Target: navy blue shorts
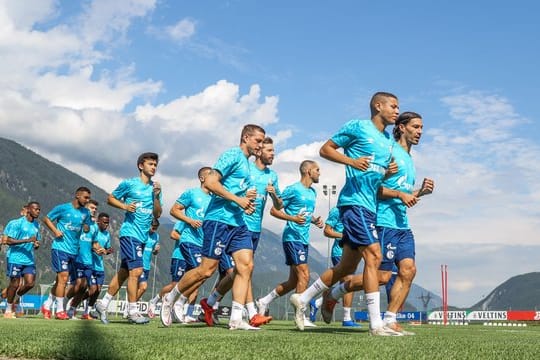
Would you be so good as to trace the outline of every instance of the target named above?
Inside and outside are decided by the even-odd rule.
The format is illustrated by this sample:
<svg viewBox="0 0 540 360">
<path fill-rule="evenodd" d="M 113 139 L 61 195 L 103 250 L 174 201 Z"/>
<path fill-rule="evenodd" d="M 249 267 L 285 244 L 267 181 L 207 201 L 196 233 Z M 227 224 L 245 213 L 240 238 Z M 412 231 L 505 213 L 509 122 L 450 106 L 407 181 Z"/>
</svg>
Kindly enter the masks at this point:
<svg viewBox="0 0 540 360">
<path fill-rule="evenodd" d="M 219 261 L 219 274 L 222 276 L 226 275 L 227 271 L 230 269 L 234 268 L 235 264 L 233 259 L 230 255 L 225 254 Z"/>
<path fill-rule="evenodd" d="M 90 284 L 93 285 L 102 285 L 104 284 L 105 276 L 105 272 L 103 271 L 94 271 L 96 270 L 92 271 L 92 278 Z"/>
<path fill-rule="evenodd" d="M 258 245 L 260 238 L 261 233 L 260 232 L 256 232 L 250 231 L 248 230 L 250 234 L 252 242 L 253 252 L 255 252 L 258 246 Z"/>
<path fill-rule="evenodd" d="M 53 270 L 57 273 L 64 272 L 72 272 L 72 274 L 75 274 L 75 266 L 74 266 L 77 255 L 75 254 L 70 254 L 60 250 L 52 249 L 52 253 L 51 258 Z"/>
<path fill-rule="evenodd" d="M 344 206 L 339 208 L 340 212 L 340 217 L 344 226 L 342 239 L 340 244 L 348 244 L 352 249 L 356 249 L 360 247 L 365 247 L 379 242 L 376 226 L 376 214 L 360 206 Z"/>
<path fill-rule="evenodd" d="M 212 220 L 205 220 L 203 223 L 204 241 L 203 239 L 202 255 L 205 257 L 218 260 L 220 259 L 223 253 L 231 255 L 240 250 L 253 250 L 253 245 L 251 235 L 246 225 L 235 226 Z"/>
<path fill-rule="evenodd" d="M 409 258 L 415 260 L 415 246 L 413 232 L 409 229 L 395 229 L 383 227 L 378 227 L 382 254 L 382 261 L 379 269 L 383 271 L 392 271 L 393 267 L 398 264 L 401 260 Z"/>
<path fill-rule="evenodd" d="M 202 260 L 202 248 L 193 243 L 185 242 L 180 242 L 180 250 L 182 255 L 185 260 L 185 271 L 188 271 L 199 266 Z"/>
<path fill-rule="evenodd" d="M 139 275 L 138 282 L 139 284 L 144 282 L 148 282 L 150 271 L 150 270 L 143 269 L 143 271 L 140 276 Z"/>
<path fill-rule="evenodd" d="M 172 282 L 179 282 L 182 277 L 185 273 L 186 272 L 187 264 L 185 260 L 183 259 L 172 258 L 171 261 L 171 265 L 170 269 L 171 279 Z"/>
<path fill-rule="evenodd" d="M 292 241 L 283 242 L 283 248 L 287 266 L 305 264 L 308 262 L 308 253 L 309 245 L 298 242 Z"/>
<path fill-rule="evenodd" d="M 92 265 L 88 265 L 77 262 L 75 264 L 76 274 L 76 278 L 79 279 L 85 278 L 87 280 L 87 284 L 91 284 L 93 271 Z"/>
<path fill-rule="evenodd" d="M 25 265 L 13 263 L 8 263 L 7 266 L 7 270 L 6 274 L 11 278 L 19 278 L 27 274 L 31 274 L 35 276 L 36 272 L 36 270 L 35 265 Z"/>
<path fill-rule="evenodd" d="M 132 237 L 124 236 L 119 239 L 120 243 L 121 255 L 121 267 L 130 270 L 143 267 L 143 255 L 144 245 L 139 239 Z"/>
</svg>

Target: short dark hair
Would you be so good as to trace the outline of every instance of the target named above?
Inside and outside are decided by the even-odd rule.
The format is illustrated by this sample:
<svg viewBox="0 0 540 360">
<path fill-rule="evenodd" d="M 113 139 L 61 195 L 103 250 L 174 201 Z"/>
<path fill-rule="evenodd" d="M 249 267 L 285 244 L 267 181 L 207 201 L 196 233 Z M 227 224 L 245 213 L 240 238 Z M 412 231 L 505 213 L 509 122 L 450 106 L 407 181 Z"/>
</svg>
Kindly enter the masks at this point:
<svg viewBox="0 0 540 360">
<path fill-rule="evenodd" d="M 273 139 L 270 137 L 265 137 L 265 139 L 263 141 L 263 145 L 268 144 L 273 144 Z"/>
<path fill-rule="evenodd" d="M 77 187 L 76 193 L 82 192 L 86 192 L 90 194 L 91 194 L 91 190 L 88 187 L 82 186 L 78 188 Z"/>
<path fill-rule="evenodd" d="M 154 160 L 157 162 L 159 162 L 159 157 L 157 153 L 151 152 L 147 152 L 140 154 L 137 160 L 137 169 L 141 163 L 142 164 L 143 164 L 145 160 Z"/>
<path fill-rule="evenodd" d="M 102 218 L 110 218 L 109 214 L 104 212 L 103 212 L 99 213 L 99 214 L 97 218 L 98 220 Z"/>
<path fill-rule="evenodd" d="M 372 116 L 376 114 L 377 112 L 376 108 L 375 107 L 376 104 L 384 99 L 391 98 L 398 100 L 397 96 L 391 93 L 387 92 L 376 92 L 372 97 L 370 101 L 370 108 Z"/>
<path fill-rule="evenodd" d="M 203 176 L 206 171 L 210 171 L 213 169 L 210 167 L 205 166 L 205 167 L 200 168 L 198 171 L 198 176 L 199 178 L 203 177 Z"/>
<path fill-rule="evenodd" d="M 396 141 L 399 140 L 402 134 L 401 130 L 399 129 L 399 125 L 404 124 L 402 125 L 407 125 L 412 119 L 417 118 L 422 119 L 421 115 L 415 112 L 404 112 L 400 114 L 398 118 L 395 122 L 393 130 L 393 136 Z"/>
<path fill-rule="evenodd" d="M 244 136 L 248 135 L 252 135 L 256 132 L 260 132 L 264 134 L 266 134 L 264 129 L 261 126 L 253 124 L 248 124 L 244 126 L 241 133 L 241 137 L 240 141 L 242 144 Z"/>
<path fill-rule="evenodd" d="M 304 160 L 300 165 L 299 170 L 301 175 L 304 175 L 308 173 L 309 168 L 315 164 L 316 164 L 316 162 L 311 160 Z"/>
<path fill-rule="evenodd" d="M 31 201 L 27 203 L 24 207 L 24 208 L 28 208 L 33 205 L 41 206 L 40 205 L 40 203 L 36 201 Z"/>
</svg>

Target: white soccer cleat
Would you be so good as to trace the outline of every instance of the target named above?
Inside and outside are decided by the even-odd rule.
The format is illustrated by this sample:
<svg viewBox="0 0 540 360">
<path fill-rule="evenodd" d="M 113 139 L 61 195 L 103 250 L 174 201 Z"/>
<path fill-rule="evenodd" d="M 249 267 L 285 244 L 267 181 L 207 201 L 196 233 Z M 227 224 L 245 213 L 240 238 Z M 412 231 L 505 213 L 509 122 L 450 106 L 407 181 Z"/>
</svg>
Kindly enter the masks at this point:
<svg viewBox="0 0 540 360">
<path fill-rule="evenodd" d="M 172 305 L 174 304 L 169 303 L 164 299 L 163 298 L 162 305 L 160 315 L 160 319 L 162 323 L 165 327 L 170 327 L 172 323 Z"/>
<path fill-rule="evenodd" d="M 309 320 L 310 319 L 304 318 L 304 328 L 309 327 L 314 328 L 312 327 L 316 327 L 318 326 Z"/>
<path fill-rule="evenodd" d="M 198 322 L 198 319 L 195 318 L 191 316 L 187 315 L 185 315 L 183 319 L 183 323 L 186 324 L 188 324 Z"/>
<path fill-rule="evenodd" d="M 104 324 L 108 324 L 109 322 L 107 316 L 107 308 L 103 305 L 102 301 L 97 301 L 95 305 L 96 312 L 98 313 L 100 321 Z"/>
<path fill-rule="evenodd" d="M 176 303 L 172 306 L 172 321 L 175 323 L 186 323 L 185 318 L 184 311 L 184 307 L 179 305 L 180 304 Z"/>
<path fill-rule="evenodd" d="M 371 329 L 369 330 L 369 334 L 375 336 L 403 336 L 403 334 L 399 332 L 395 331 L 390 328 L 386 326 L 382 326 L 375 329 Z"/>
<path fill-rule="evenodd" d="M 155 318 L 156 314 L 156 304 L 150 302 L 149 307 L 147 313 L 148 317 L 151 319 Z"/>
<path fill-rule="evenodd" d="M 233 321 L 229 322 L 229 329 L 232 330 L 259 330 L 262 328 L 252 326 L 247 323 L 246 321 L 242 320 L 238 321 Z"/>
<path fill-rule="evenodd" d="M 405 330 L 396 322 L 391 322 L 393 323 L 389 323 L 385 324 L 386 327 L 392 329 L 392 330 L 400 333 L 405 336 L 413 336 L 416 334 L 413 332 Z"/>
<path fill-rule="evenodd" d="M 305 326 L 305 314 L 304 316 L 305 308 L 305 304 L 302 303 L 300 299 L 300 294 L 293 294 L 290 298 L 290 302 L 294 308 L 295 309 L 295 313 L 294 320 L 297 328 L 301 331 L 303 331 Z"/>
</svg>

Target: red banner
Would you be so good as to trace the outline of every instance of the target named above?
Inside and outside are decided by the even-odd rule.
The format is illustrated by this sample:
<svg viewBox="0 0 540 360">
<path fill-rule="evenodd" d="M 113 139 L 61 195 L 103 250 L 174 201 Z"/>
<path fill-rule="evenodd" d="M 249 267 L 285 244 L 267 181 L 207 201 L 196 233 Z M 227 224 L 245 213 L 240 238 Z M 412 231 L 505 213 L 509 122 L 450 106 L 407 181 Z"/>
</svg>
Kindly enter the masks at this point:
<svg viewBox="0 0 540 360">
<path fill-rule="evenodd" d="M 529 321 L 540 320 L 540 311 L 513 311 L 509 310 L 508 312 L 507 310 L 507 320 L 512 320 Z"/>
</svg>

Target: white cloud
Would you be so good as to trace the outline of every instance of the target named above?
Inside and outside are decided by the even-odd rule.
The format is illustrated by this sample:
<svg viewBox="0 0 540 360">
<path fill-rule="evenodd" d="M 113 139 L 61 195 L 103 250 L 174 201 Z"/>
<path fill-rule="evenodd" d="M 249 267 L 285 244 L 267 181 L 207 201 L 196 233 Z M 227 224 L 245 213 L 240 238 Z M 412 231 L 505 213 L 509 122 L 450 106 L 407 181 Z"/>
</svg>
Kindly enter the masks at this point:
<svg viewBox="0 0 540 360">
<path fill-rule="evenodd" d="M 182 42 L 190 38 L 195 34 L 196 28 L 196 21 L 189 19 L 182 19 L 174 25 L 166 27 L 165 30 L 166 34 L 172 39 L 179 42 Z"/>
</svg>

